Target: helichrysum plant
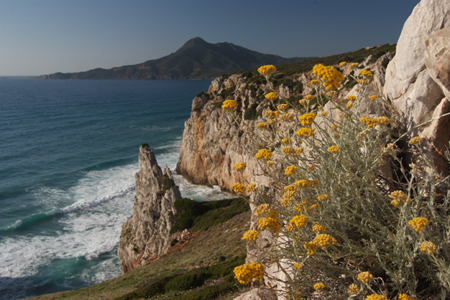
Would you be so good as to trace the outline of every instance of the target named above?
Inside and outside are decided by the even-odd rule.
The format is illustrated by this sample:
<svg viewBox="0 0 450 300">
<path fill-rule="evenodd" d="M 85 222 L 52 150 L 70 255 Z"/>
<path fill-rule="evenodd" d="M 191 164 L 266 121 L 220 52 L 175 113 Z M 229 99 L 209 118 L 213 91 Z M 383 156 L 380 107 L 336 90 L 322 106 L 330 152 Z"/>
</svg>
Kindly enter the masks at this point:
<svg viewBox="0 0 450 300">
<path fill-rule="evenodd" d="M 265 202 L 267 190 L 252 183 L 246 185 L 237 183 L 231 187 L 238 194 L 252 194 L 256 225 L 242 237 L 260 252 L 256 262 L 235 268 L 236 278 L 243 284 L 281 279 L 276 292 L 292 299 L 388 299 L 444 299 L 450 296 L 450 233 L 450 205 L 447 192 L 448 180 L 428 167 L 424 173 L 416 169 L 426 168 L 426 159 L 420 166 L 413 164 L 405 167 L 400 155 L 399 143 L 392 137 L 397 135 L 396 118 L 387 102 L 371 88 L 373 73 L 368 70 L 358 70 L 359 64 L 342 62 L 339 68 L 351 70 L 358 85 L 356 95 L 345 97 L 340 95 L 345 77 L 339 70 L 331 66 L 317 65 L 312 69 L 316 78 L 311 81 L 315 95 L 306 95 L 296 103 L 285 101 L 274 90 L 262 96 L 261 100 L 270 103 L 253 133 L 255 158 L 263 172 L 273 180 L 270 188 L 274 196 L 270 204 Z M 411 136 L 403 151 L 421 152 L 421 138 Z M 236 118 L 238 105 L 232 99 L 223 102 L 223 110 Z M 268 82 L 277 69 L 269 64 L 258 69 Z M 263 231 L 273 237 L 272 243 L 258 243 Z M 368 102 L 374 109 L 370 115 L 361 113 L 360 107 Z M 278 277 L 266 271 L 274 266 L 278 267 Z M 247 165 L 239 162 L 234 168 L 242 172 Z M 241 122 L 242 129 L 247 130 L 245 122 Z M 415 174 L 425 174 L 421 179 Z"/>
</svg>

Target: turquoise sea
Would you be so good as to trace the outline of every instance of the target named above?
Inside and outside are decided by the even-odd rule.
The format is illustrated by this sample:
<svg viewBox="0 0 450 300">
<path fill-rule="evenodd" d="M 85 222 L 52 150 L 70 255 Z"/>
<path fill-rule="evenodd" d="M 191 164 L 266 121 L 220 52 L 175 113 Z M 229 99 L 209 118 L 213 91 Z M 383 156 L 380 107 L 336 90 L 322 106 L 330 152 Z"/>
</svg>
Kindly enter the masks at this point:
<svg viewBox="0 0 450 300">
<path fill-rule="evenodd" d="M 120 80 L 51 80 L 8 78 L 0 81 L 0 299 L 17 299 L 65 290 L 85 287 L 117 276 L 121 274 L 116 252 L 122 224 L 131 214 L 134 198 L 134 175 L 138 168 L 139 145 L 147 143 L 154 148 L 160 166 L 168 165 L 173 171 L 177 163 L 184 123 L 189 118 L 192 99 L 202 91 L 207 91 L 210 81 L 174 81 L 152 80 L 148 81 Z M 217 199 L 223 196 L 217 188 L 213 189 L 189 184 L 176 175 L 183 196 L 201 201 Z"/>
</svg>

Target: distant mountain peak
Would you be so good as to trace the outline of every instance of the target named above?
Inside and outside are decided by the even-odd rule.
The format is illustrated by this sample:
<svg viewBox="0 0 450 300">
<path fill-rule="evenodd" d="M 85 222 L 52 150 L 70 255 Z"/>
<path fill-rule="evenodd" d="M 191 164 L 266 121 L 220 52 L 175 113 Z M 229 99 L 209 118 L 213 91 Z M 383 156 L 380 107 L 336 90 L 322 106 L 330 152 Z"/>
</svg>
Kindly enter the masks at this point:
<svg viewBox="0 0 450 300">
<path fill-rule="evenodd" d="M 262 65 L 268 64 L 279 65 L 307 59 L 308 58 L 283 58 L 276 55 L 264 54 L 227 42 L 212 44 L 199 37 L 196 37 L 189 40 L 180 48 L 175 52 L 161 58 L 147 61 L 143 63 L 134 65 L 117 67 L 109 69 L 93 69 L 85 72 L 71 73 L 58 73 L 47 75 L 40 76 L 47 79 L 211 79 L 226 74 L 254 69 Z"/>
</svg>

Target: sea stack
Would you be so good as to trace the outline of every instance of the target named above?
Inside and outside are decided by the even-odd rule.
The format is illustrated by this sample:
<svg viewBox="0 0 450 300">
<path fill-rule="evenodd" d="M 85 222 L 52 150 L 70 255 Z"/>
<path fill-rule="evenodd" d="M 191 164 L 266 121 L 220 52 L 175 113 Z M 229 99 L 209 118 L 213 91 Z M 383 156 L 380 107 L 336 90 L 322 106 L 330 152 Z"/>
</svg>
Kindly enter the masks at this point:
<svg viewBox="0 0 450 300">
<path fill-rule="evenodd" d="M 153 149 L 146 144 L 140 146 L 139 161 L 139 171 L 135 174 L 136 186 L 136 193 L 132 216 L 123 224 L 119 243 L 118 256 L 121 263 L 121 269 L 125 273 L 139 266 L 143 265 L 148 261 L 154 260 L 167 253 L 170 246 L 170 233 L 172 226 L 171 216 L 175 214 L 174 202 L 182 197 L 178 188 L 174 183 L 171 171 L 166 167 L 163 173 L 156 160 Z"/>
</svg>

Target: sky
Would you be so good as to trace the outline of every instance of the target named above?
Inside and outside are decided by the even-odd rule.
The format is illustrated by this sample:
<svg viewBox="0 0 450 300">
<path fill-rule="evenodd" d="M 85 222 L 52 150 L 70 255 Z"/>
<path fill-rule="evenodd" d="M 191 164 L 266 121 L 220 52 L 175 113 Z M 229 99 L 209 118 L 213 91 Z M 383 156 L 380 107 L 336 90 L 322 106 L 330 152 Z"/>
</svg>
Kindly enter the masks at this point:
<svg viewBox="0 0 450 300">
<path fill-rule="evenodd" d="M 139 63 L 169 55 L 181 47 L 191 38 L 200 37 L 210 43 L 227 42 L 266 54 L 275 54 L 284 57 L 322 57 L 357 50 L 365 47 L 397 42 L 404 23 L 420 0 L 214 0 L 0 0 L 0 76 L 33 76 L 58 72 L 76 72 L 99 68 L 108 68 Z"/>
</svg>

